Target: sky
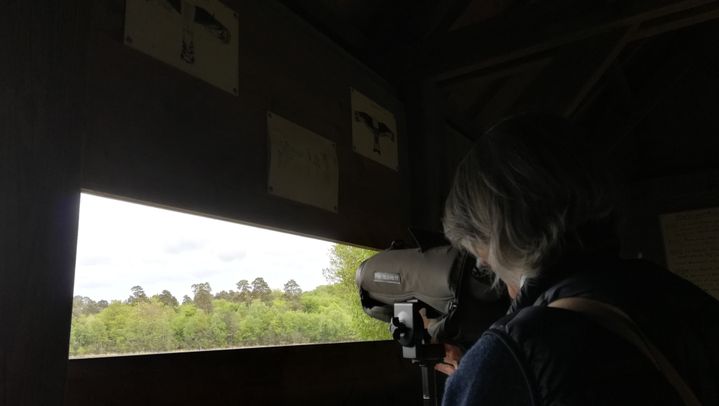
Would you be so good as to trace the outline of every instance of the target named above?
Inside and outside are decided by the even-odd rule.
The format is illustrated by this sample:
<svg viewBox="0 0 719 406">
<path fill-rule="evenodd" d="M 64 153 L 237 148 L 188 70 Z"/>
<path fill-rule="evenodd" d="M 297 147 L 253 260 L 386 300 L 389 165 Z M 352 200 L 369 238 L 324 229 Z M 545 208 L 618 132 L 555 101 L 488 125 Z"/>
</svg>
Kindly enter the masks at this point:
<svg viewBox="0 0 719 406">
<path fill-rule="evenodd" d="M 98 300 L 124 300 L 129 297 L 131 286 L 140 285 L 149 297 L 167 288 L 180 302 L 184 294 L 192 297 L 191 284 L 209 282 L 214 293 L 236 289 L 235 284 L 242 279 L 250 281 L 262 276 L 272 289 L 281 289 L 288 280 L 294 279 L 305 292 L 326 283 L 321 271 L 329 266 L 329 252 L 333 243 L 189 214 L 106 198 L 82 193 L 81 202 L 74 294 Z"/>
</svg>

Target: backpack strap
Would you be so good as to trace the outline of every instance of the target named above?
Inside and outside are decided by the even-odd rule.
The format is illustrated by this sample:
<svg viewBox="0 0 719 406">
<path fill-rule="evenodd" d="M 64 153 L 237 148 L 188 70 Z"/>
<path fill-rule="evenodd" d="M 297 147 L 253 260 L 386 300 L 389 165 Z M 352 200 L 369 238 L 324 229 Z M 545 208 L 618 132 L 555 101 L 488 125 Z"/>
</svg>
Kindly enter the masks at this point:
<svg viewBox="0 0 719 406">
<path fill-rule="evenodd" d="M 605 328 L 621 337 L 633 345 L 645 355 L 665 377 L 678 393 L 686 406 L 701 406 L 700 402 L 692 390 L 669 361 L 657 347 L 653 345 L 636 324 L 628 315 L 618 308 L 596 300 L 579 297 L 566 297 L 554 301 L 546 306 L 568 310 L 585 315 Z"/>
</svg>

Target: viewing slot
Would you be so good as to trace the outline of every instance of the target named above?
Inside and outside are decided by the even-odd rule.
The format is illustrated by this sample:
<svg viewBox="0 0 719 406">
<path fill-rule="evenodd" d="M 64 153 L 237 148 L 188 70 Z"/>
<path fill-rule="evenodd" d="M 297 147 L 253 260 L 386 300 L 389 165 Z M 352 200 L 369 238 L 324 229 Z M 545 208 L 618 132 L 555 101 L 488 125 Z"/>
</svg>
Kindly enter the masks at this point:
<svg viewBox="0 0 719 406">
<path fill-rule="evenodd" d="M 70 348 L 70 358 L 266 346 L 377 340 L 390 339 L 387 324 L 370 318 L 362 311 L 355 283 L 355 270 L 362 261 L 375 253 L 374 251 L 240 224 L 83 193 L 81 202 Z"/>
</svg>

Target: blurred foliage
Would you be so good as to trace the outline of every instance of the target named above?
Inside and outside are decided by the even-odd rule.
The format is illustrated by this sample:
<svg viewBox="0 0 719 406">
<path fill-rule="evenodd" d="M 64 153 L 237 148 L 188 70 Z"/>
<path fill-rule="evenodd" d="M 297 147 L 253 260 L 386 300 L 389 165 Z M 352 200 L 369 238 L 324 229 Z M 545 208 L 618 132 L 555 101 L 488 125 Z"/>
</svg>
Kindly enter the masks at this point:
<svg viewBox="0 0 719 406">
<path fill-rule="evenodd" d="M 222 291 L 214 295 L 208 282 L 192 284 L 194 298 L 185 296 L 181 304 L 168 290 L 148 298 L 141 286 L 133 286 L 129 299 L 110 303 L 79 296 L 74 298 L 70 351 L 71 356 L 78 356 L 194 350 L 256 346 L 389 339 L 388 326 L 365 315 L 361 307 L 354 279 L 355 271 L 363 260 L 373 255 L 374 251 L 335 244 L 330 251 L 330 267 L 322 271 L 329 284 L 304 292 L 295 280 L 287 281 L 282 291 L 271 290 L 263 278 L 257 278 L 250 283 L 244 279 L 236 284 L 238 290 Z"/>
</svg>

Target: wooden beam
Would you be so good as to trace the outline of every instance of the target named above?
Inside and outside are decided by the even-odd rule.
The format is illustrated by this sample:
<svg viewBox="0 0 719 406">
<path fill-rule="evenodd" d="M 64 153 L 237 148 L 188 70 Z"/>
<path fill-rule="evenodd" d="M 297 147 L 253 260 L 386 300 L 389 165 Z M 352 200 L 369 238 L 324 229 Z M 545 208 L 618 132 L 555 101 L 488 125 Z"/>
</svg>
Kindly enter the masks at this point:
<svg viewBox="0 0 719 406">
<path fill-rule="evenodd" d="M 357 52 L 369 48 L 370 41 L 365 34 L 331 8 L 326 3 L 318 1 L 314 2 L 310 2 L 294 0 L 277 0 L 293 12 L 311 24 L 318 30 L 341 46 L 350 51 Z"/>
<path fill-rule="evenodd" d="M 429 29 L 425 37 L 428 39 L 433 38 L 439 35 L 444 35 L 461 16 L 465 11 L 473 0 L 451 0 L 449 1 L 442 1 L 438 2 L 429 18 Z"/>
<path fill-rule="evenodd" d="M 486 100 L 481 106 L 475 106 L 474 123 L 480 128 L 487 129 L 506 116 L 518 112 L 511 110 L 525 94 L 527 90 L 543 71 L 541 70 L 529 70 L 517 75 L 506 81 L 504 85 L 496 92 L 490 100 Z"/>
<path fill-rule="evenodd" d="M 445 118 L 445 124 L 453 131 L 460 135 L 469 142 L 473 142 L 477 140 L 480 134 L 480 130 L 474 127 L 474 124 L 470 123 L 466 119 L 458 117 L 452 117 L 450 116 Z"/>
<path fill-rule="evenodd" d="M 612 133 L 615 141 L 611 148 L 615 150 L 633 138 L 628 136 L 659 105 L 667 100 L 677 86 L 681 86 L 684 79 L 689 73 L 691 68 L 691 52 L 686 49 L 669 54 L 662 66 L 653 73 L 649 81 L 635 96 L 633 102 L 633 108 L 630 113 L 613 121 L 617 123 L 621 123 L 618 127 L 613 129 Z"/>
<path fill-rule="evenodd" d="M 668 32 L 711 21 L 719 18 L 719 2 L 713 2 L 703 6 L 690 9 L 682 12 L 643 22 L 632 38 L 632 41 L 644 39 Z"/>
<path fill-rule="evenodd" d="M 574 113 L 591 90 L 606 72 L 624 47 L 634 31 L 620 28 L 612 32 L 576 43 L 568 45 L 558 50 L 557 55 L 552 64 L 546 67 L 542 73 L 525 92 L 525 96 L 514 109 L 522 111 L 527 110 L 537 110 L 546 111 L 568 117 Z"/>
<path fill-rule="evenodd" d="M 605 48 L 600 48 L 595 51 L 595 55 L 598 57 L 597 64 L 589 68 L 586 79 L 580 84 L 575 93 L 566 103 L 561 113 L 566 117 L 572 117 L 593 89 L 606 73 L 615 61 L 637 30 L 637 26 L 633 26 L 624 32 L 617 35 L 618 40 L 612 35 L 609 36 L 609 41 Z"/>
<path fill-rule="evenodd" d="M 439 90 L 434 82 L 430 80 L 408 81 L 403 88 L 403 95 L 406 102 L 406 110 L 407 118 L 409 150 L 411 179 L 410 184 L 411 192 L 411 227 L 427 230 L 441 231 L 441 221 L 445 198 L 449 189 L 445 150 L 447 146 L 446 141 L 445 125 L 439 104 L 440 97 Z"/>
<path fill-rule="evenodd" d="M 582 120 L 598 134 L 602 134 L 606 149 L 613 156 L 617 156 L 617 164 L 627 166 L 624 171 L 629 174 L 633 173 L 637 164 L 634 157 L 625 155 L 636 153 L 636 148 L 630 145 L 638 140 L 630 135 L 657 106 L 665 102 L 686 80 L 697 62 L 698 50 L 696 42 L 706 38 L 716 38 L 717 29 L 683 33 L 673 37 L 668 41 L 649 42 L 635 49 L 633 57 L 626 58 L 621 65 L 616 65 L 612 68 L 613 76 L 613 84 L 608 84 L 607 89 L 611 92 L 600 95 L 602 102 L 599 110 L 595 110 L 589 103 L 582 106 Z M 661 59 L 649 58 L 653 61 L 648 69 L 641 64 L 627 71 L 627 67 L 633 64 L 632 59 L 646 60 L 645 51 L 653 55 L 666 55 Z M 642 75 L 641 79 L 636 84 L 636 75 Z M 702 46 L 711 47 L 711 42 L 707 43 Z M 614 94 L 610 90 L 618 90 L 619 94 Z M 627 72 L 632 73 L 631 77 L 627 78 Z M 611 108 L 601 107 L 611 104 Z"/>
<path fill-rule="evenodd" d="M 0 15 L 0 51 L 5 57 L 0 65 L 0 216 L 0 363 L 0 406 L 62 405 L 68 354 L 80 190 L 80 168 L 85 55 L 90 0 L 65 0 L 41 3 L 20 1 L 6 2 Z"/>
<path fill-rule="evenodd" d="M 544 55 L 536 56 L 490 67 L 459 76 L 452 77 L 445 80 L 438 80 L 438 84 L 444 88 L 450 88 L 454 86 L 465 86 L 468 80 L 480 79 L 483 81 L 491 81 L 531 71 L 542 69 L 551 63 L 553 57 Z"/>
<path fill-rule="evenodd" d="M 308 31 L 313 31 L 324 41 L 331 44 L 348 58 L 356 61 L 366 68 L 366 73 L 376 80 L 390 85 L 387 79 L 391 74 L 384 68 L 387 63 L 382 57 L 385 53 L 383 48 L 379 47 L 379 52 L 375 52 L 378 46 L 366 34 L 345 18 L 339 15 L 324 2 L 310 2 L 294 0 L 263 1 L 263 6 L 268 8 L 271 13 L 285 17 L 291 17 L 305 25 Z"/>
<path fill-rule="evenodd" d="M 437 77 L 443 80 L 550 50 L 625 27 L 630 27 L 648 21 L 695 8 L 718 3 L 717 0 L 641 0 L 617 3 L 600 0 L 585 1 L 569 9 L 564 6 L 542 3 L 536 6 L 528 6 L 494 19 L 459 30 L 453 31 L 442 37 L 423 45 L 411 65 L 410 70 Z"/>
</svg>

